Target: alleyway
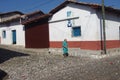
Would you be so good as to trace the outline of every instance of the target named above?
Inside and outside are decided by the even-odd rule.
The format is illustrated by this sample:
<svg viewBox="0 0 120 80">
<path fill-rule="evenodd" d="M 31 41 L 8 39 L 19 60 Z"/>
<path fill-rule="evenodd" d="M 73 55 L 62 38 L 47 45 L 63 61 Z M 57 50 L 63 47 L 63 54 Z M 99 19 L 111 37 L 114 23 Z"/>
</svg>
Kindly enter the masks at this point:
<svg viewBox="0 0 120 80">
<path fill-rule="evenodd" d="M 12 50 L 4 48 L 0 48 L 0 69 L 4 71 L 8 74 L 7 78 L 4 80 L 120 80 L 120 52 L 112 53 L 108 56 L 95 58 L 91 55 L 85 56 L 72 56 L 70 55 L 69 57 L 65 58 L 60 54 L 50 54 L 46 51 L 43 51 L 39 52 L 39 53 L 27 50 L 26 52 L 22 51 Z M 115 55 L 112 55 L 113 54 Z"/>
</svg>

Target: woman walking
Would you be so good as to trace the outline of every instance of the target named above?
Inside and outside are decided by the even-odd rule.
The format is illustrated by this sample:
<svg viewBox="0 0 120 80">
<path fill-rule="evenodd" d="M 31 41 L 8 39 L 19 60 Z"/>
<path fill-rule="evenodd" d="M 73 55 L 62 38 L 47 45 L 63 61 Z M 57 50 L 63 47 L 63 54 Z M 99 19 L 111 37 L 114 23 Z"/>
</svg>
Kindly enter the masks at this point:
<svg viewBox="0 0 120 80">
<path fill-rule="evenodd" d="M 67 39 L 64 39 L 63 43 L 62 44 L 63 52 L 63 56 L 66 57 L 69 55 L 68 52 L 68 46 Z"/>
</svg>

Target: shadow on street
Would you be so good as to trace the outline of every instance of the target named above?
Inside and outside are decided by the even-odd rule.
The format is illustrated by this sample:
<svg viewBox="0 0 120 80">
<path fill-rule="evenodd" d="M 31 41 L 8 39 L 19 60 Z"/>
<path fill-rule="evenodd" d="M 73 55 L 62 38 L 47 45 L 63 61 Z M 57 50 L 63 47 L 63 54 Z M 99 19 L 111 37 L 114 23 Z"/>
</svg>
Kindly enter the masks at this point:
<svg viewBox="0 0 120 80">
<path fill-rule="evenodd" d="M 5 76 L 6 78 L 8 74 L 0 69 L 0 80 L 4 80 L 5 78 Z"/>
<path fill-rule="evenodd" d="M 0 49 L 0 64 L 14 57 L 29 56 L 29 54 L 26 54 L 22 53 L 9 50 L 1 48 Z"/>
</svg>

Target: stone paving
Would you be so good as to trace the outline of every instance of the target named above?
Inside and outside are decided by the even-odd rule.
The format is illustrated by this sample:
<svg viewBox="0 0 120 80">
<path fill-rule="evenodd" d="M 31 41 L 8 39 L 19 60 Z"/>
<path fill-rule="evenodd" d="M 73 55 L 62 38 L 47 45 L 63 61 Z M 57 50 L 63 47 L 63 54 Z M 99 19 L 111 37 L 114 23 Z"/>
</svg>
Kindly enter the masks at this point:
<svg viewBox="0 0 120 80">
<path fill-rule="evenodd" d="M 98 52 L 97 51 L 93 51 L 74 49 L 70 50 L 70 56 L 65 58 L 62 55 L 62 53 L 60 49 L 25 49 L 24 47 L 20 46 L 10 46 L 0 45 L 0 69 L 6 72 L 8 75 L 5 80 L 120 80 L 120 54 L 119 49 L 113 49 L 108 51 L 108 54 L 104 55 L 102 55 Z"/>
</svg>

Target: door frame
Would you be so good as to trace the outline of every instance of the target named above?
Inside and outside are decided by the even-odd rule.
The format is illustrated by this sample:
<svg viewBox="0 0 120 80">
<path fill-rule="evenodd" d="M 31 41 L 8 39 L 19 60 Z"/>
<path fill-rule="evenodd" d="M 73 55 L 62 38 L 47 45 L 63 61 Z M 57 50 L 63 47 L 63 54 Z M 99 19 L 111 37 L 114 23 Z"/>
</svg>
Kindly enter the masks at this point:
<svg viewBox="0 0 120 80">
<path fill-rule="evenodd" d="M 17 41 L 16 34 L 16 30 L 12 30 L 12 44 L 16 44 L 16 39 Z"/>
</svg>

